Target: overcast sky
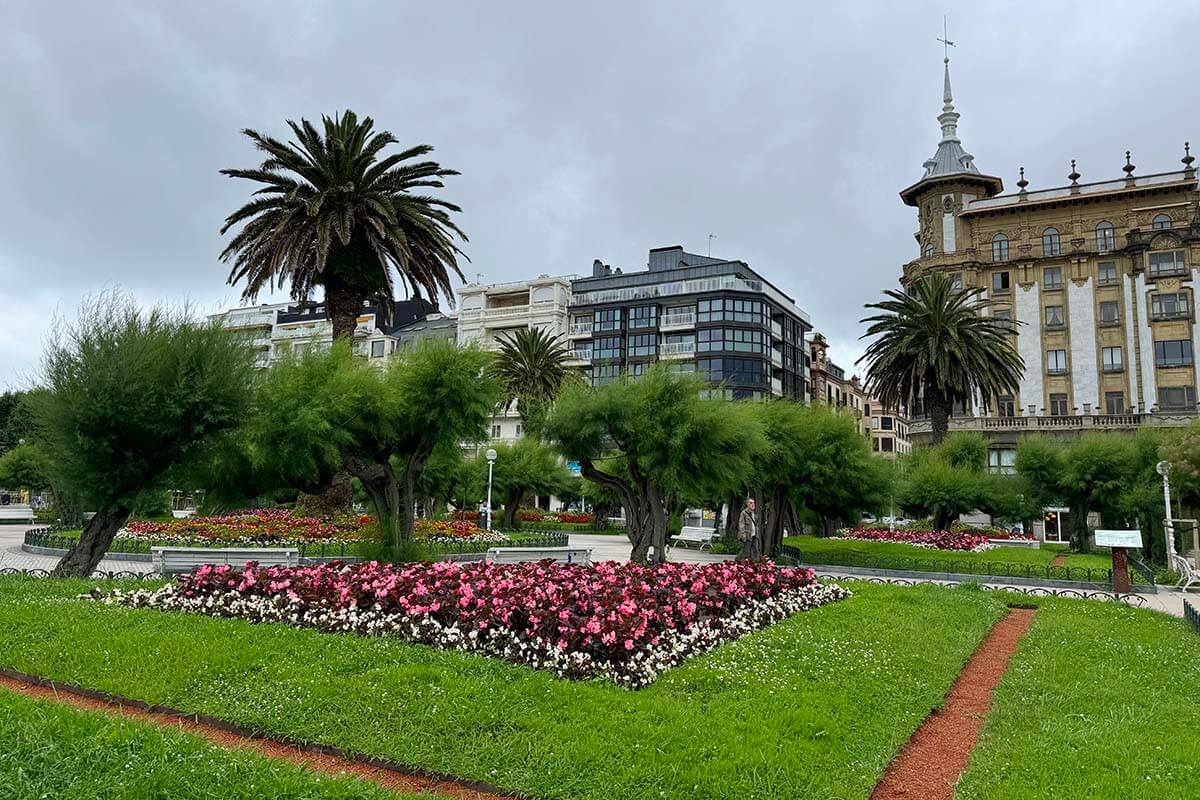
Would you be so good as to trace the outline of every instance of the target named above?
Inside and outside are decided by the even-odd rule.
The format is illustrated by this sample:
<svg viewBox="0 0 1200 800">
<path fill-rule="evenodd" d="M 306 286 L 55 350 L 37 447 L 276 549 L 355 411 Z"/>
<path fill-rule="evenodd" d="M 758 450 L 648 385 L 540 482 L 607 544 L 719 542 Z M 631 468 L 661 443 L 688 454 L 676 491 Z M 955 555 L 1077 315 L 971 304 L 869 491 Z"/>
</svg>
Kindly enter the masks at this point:
<svg viewBox="0 0 1200 800">
<path fill-rule="evenodd" d="M 901 264 L 916 256 L 915 214 L 896 194 L 918 178 L 939 137 L 942 13 L 950 13 L 952 75 L 963 143 L 983 172 L 1000 176 L 1012 190 L 1021 164 L 1034 188 L 1063 184 L 1073 157 L 1085 181 L 1117 177 L 1127 147 L 1141 173 L 1177 169 L 1185 138 L 1200 144 L 1196 41 L 1200 3 L 907 3 L 683 2 L 325 3 L 32 2 L 8 0 L 0 8 L 0 89 L 4 118 L 0 165 L 0 384 L 23 386 L 36 374 L 43 341 L 57 313 L 70 317 L 85 296 L 118 286 L 147 302 L 189 300 L 206 313 L 237 302 L 241 290 L 226 286 L 219 224 L 248 194 L 248 185 L 218 175 L 219 168 L 253 166 L 260 160 L 239 130 L 247 126 L 283 136 L 285 120 L 351 108 L 408 143 L 432 143 L 437 160 L 462 172 L 443 193 L 465 209 L 459 221 L 470 237 L 465 274 L 494 282 L 551 274 L 587 274 L 594 257 L 626 269 L 644 269 L 649 247 L 679 244 L 703 254 L 712 233 L 714 255 L 745 260 L 795 298 L 832 342 L 834 359 L 853 372 L 863 305 L 896 284 Z"/>
</svg>

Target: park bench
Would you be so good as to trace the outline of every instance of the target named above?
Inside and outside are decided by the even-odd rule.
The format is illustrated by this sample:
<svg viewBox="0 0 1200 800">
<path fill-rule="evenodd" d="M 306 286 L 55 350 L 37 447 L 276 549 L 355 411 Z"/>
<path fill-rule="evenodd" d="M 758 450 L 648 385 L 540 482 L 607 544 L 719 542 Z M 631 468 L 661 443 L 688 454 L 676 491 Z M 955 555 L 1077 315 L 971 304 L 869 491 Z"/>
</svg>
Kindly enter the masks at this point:
<svg viewBox="0 0 1200 800">
<path fill-rule="evenodd" d="M 673 546 L 681 545 L 686 546 L 694 544 L 701 550 L 710 548 L 718 533 L 715 528 L 684 526 L 678 535 L 670 537 L 669 544 Z"/>
<path fill-rule="evenodd" d="M 9 522 L 33 524 L 35 521 L 35 515 L 34 511 L 30 506 L 21 504 L 13 504 L 11 505 L 0 505 L 0 523 L 5 523 Z"/>
<path fill-rule="evenodd" d="M 299 562 L 299 551 L 295 548 L 203 548 L 181 547 L 151 547 L 151 559 L 155 572 L 164 575 L 190 572 L 200 566 L 207 564 L 227 565 L 242 567 L 246 562 L 253 561 L 262 566 L 297 566 Z"/>
<path fill-rule="evenodd" d="M 549 559 L 561 563 L 591 565 L 591 548 L 561 547 L 533 548 L 509 547 L 498 547 L 488 549 L 485 559 L 486 563 L 508 564 L 532 562 Z"/>
<path fill-rule="evenodd" d="M 1180 574 L 1180 579 L 1175 587 L 1185 591 L 1193 585 L 1200 584 L 1200 573 L 1186 557 L 1172 552 L 1170 557 L 1172 569 Z"/>
</svg>

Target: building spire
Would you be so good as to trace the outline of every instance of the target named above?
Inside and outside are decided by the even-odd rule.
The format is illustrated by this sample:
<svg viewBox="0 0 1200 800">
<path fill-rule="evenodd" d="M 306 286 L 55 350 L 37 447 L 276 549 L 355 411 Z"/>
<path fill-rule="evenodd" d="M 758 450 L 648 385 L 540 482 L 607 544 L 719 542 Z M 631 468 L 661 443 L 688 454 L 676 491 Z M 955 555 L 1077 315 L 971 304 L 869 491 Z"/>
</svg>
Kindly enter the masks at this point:
<svg viewBox="0 0 1200 800">
<path fill-rule="evenodd" d="M 954 46 L 954 42 L 948 39 L 948 21 L 944 15 L 944 28 L 943 37 L 936 39 L 944 45 L 944 104 L 942 112 L 937 119 L 942 129 L 942 143 L 951 142 L 959 142 L 956 127 L 959 115 L 954 109 L 949 68 L 948 47 Z"/>
</svg>

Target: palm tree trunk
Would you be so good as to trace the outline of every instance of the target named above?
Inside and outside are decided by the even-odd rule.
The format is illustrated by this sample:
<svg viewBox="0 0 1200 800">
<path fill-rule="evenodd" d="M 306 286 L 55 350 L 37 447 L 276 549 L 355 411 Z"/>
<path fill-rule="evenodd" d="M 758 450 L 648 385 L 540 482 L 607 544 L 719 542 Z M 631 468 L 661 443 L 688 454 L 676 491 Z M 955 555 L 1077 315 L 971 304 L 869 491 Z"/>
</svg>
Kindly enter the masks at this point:
<svg viewBox="0 0 1200 800">
<path fill-rule="evenodd" d="M 326 312 L 332 324 L 334 341 L 340 338 L 352 340 L 358 317 L 362 312 L 366 298 L 364 293 L 334 281 L 328 281 L 325 286 L 325 296 Z"/>
<path fill-rule="evenodd" d="M 951 409 L 951 403 L 940 390 L 926 385 L 924 395 L 925 407 L 930 417 L 931 425 L 932 445 L 941 445 L 948 433 L 948 422 Z"/>
</svg>

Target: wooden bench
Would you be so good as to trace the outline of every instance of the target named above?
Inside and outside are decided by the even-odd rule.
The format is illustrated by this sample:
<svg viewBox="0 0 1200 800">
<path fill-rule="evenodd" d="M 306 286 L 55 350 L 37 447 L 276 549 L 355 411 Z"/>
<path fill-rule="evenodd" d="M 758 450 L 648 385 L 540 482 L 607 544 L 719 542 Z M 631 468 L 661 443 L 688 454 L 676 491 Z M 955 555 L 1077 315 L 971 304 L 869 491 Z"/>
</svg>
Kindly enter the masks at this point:
<svg viewBox="0 0 1200 800">
<path fill-rule="evenodd" d="M 711 547 L 714 539 L 718 537 L 718 532 L 716 528 L 686 526 L 681 529 L 680 533 L 670 538 L 669 546 L 696 544 L 700 551 Z"/>
<path fill-rule="evenodd" d="M 242 567 L 249 561 L 258 562 L 260 566 L 297 566 L 299 562 L 299 550 L 295 548 L 204 548 L 182 547 L 156 547 L 151 547 L 151 561 L 156 572 L 165 575 L 190 572 L 200 566 L 207 564 L 227 565 Z"/>
<path fill-rule="evenodd" d="M 488 549 L 485 559 L 486 563 L 508 564 L 534 562 L 548 559 L 560 563 L 591 565 L 591 548 L 561 547 L 535 548 L 507 547 L 498 547 Z"/>
</svg>

